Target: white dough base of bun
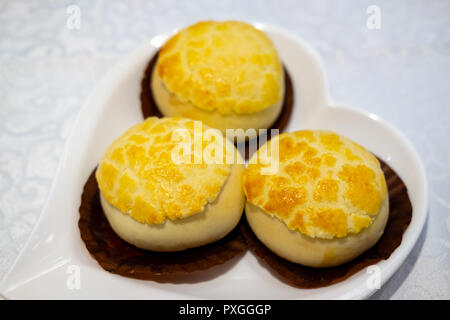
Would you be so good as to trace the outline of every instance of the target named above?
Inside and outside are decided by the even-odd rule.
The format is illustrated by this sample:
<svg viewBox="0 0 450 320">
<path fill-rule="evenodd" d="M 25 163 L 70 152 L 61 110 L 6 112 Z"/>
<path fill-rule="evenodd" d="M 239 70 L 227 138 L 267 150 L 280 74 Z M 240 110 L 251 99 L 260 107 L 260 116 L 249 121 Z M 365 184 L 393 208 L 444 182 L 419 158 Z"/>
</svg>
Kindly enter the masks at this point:
<svg viewBox="0 0 450 320">
<path fill-rule="evenodd" d="M 373 246 L 383 234 L 387 221 L 389 213 L 389 206 L 387 195 L 380 207 L 378 214 L 372 224 L 357 234 L 352 234 L 341 238 L 325 239 L 313 238 L 305 235 L 297 231 L 292 231 L 281 221 L 277 218 L 271 216 L 259 207 L 247 202 L 245 210 L 247 219 L 250 226 L 257 237 L 266 247 L 279 256 L 289 261 L 299 264 L 316 268 L 336 266 L 343 264 L 355 258 Z"/>
<path fill-rule="evenodd" d="M 224 115 L 217 112 L 206 111 L 197 107 L 189 102 L 184 103 L 180 101 L 172 94 L 167 90 L 157 72 L 153 72 L 151 82 L 151 88 L 156 104 L 163 115 L 169 117 L 185 117 L 204 122 L 208 126 L 221 130 L 224 135 L 226 134 L 226 129 L 238 129 L 242 128 L 244 131 L 252 128 L 256 130 L 261 129 L 267 129 L 271 127 L 278 117 L 282 109 L 284 98 L 284 82 L 283 85 L 283 91 L 282 98 L 275 104 L 261 111 L 249 114 L 236 114 Z"/>
<path fill-rule="evenodd" d="M 135 220 L 128 215 L 123 213 L 108 202 L 101 193 L 100 197 L 101 205 L 106 217 L 112 228 L 121 239 L 140 248 L 155 251 L 179 251 L 200 246 L 217 241 L 227 235 L 238 223 L 241 217 L 244 207 L 245 199 L 242 187 L 242 176 L 244 169 L 244 164 L 233 164 L 230 174 L 220 193 L 214 202 L 207 204 L 204 211 L 193 215 L 189 217 L 172 221 L 168 219 L 163 224 L 147 224 L 141 223 Z"/>
</svg>

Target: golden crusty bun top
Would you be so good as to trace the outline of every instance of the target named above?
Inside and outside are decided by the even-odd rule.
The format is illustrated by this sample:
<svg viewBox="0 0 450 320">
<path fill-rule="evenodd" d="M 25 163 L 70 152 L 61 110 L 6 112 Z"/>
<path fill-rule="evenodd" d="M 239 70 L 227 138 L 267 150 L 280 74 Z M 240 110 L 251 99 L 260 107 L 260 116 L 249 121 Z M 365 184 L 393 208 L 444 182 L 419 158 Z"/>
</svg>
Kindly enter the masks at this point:
<svg viewBox="0 0 450 320">
<path fill-rule="evenodd" d="M 201 151 L 209 147 L 214 152 L 218 152 L 219 148 L 223 148 L 223 153 L 226 157 L 225 139 L 219 130 L 211 129 L 192 120 L 181 118 L 162 118 L 150 117 L 143 122 L 132 127 L 123 134 L 108 147 L 96 171 L 96 176 L 100 190 L 109 203 L 139 222 L 150 224 L 158 224 L 164 222 L 168 218 L 172 220 L 184 218 L 203 211 L 206 205 L 216 199 L 230 172 L 231 166 L 224 161 L 219 164 L 204 161 Z M 188 159 L 181 157 L 185 154 L 181 148 L 182 143 L 188 143 L 192 151 Z M 194 138 L 194 134 L 204 134 L 206 129 L 212 130 L 216 133 L 215 137 L 200 136 L 200 140 Z M 183 135 L 174 135 L 180 132 L 185 133 L 185 140 L 180 139 Z M 181 156 L 175 159 L 173 154 Z"/>
<path fill-rule="evenodd" d="M 168 90 L 183 102 L 190 102 L 195 106 L 203 110 L 216 111 L 222 114 L 245 114 L 257 112 L 275 104 L 281 99 L 284 91 L 283 86 L 283 70 L 276 50 L 269 38 L 262 32 L 243 22 L 229 21 L 222 22 L 206 21 L 197 23 L 182 30 L 167 41 L 160 51 L 156 68 L 159 76 Z"/>
<path fill-rule="evenodd" d="M 378 160 L 368 151 L 356 143 L 344 137 L 329 131 L 305 131 L 290 133 L 284 133 L 267 142 L 274 146 L 278 140 L 279 152 L 279 168 L 275 175 L 265 175 L 261 173 L 262 161 L 257 160 L 262 149 L 253 155 L 243 177 L 244 190 L 249 202 L 261 208 L 270 215 L 278 218 L 292 230 L 297 230 L 310 237 L 328 239 L 355 234 L 368 227 L 377 215 L 382 203 L 386 197 L 386 182 Z M 271 148 L 267 147 L 265 152 L 270 153 Z"/>
</svg>

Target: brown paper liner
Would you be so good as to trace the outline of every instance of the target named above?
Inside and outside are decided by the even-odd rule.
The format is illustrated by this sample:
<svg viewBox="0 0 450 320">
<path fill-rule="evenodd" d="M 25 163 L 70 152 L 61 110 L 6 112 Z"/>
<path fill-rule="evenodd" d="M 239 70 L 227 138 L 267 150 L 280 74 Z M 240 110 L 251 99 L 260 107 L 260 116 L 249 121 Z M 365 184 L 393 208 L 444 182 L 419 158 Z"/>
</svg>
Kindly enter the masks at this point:
<svg viewBox="0 0 450 320">
<path fill-rule="evenodd" d="M 158 54 L 157 52 L 149 62 L 144 72 L 144 76 L 141 82 L 141 92 L 140 96 L 141 104 L 141 109 L 144 119 L 153 116 L 161 117 L 163 116 L 158 107 L 151 91 L 150 84 L 152 72 L 157 60 Z M 294 92 L 291 77 L 284 66 L 285 84 L 285 93 L 282 108 L 280 114 L 267 133 L 267 141 L 271 138 L 271 129 L 278 129 L 280 134 L 283 132 L 287 125 L 291 116 L 294 103 Z M 248 159 L 249 142 L 247 140 L 245 150 L 245 158 Z"/>
<path fill-rule="evenodd" d="M 250 250 L 259 258 L 263 265 L 274 271 L 279 279 L 299 288 L 317 288 L 331 285 L 342 281 L 368 266 L 389 258 L 392 253 L 401 243 L 403 234 L 410 223 L 412 216 L 412 208 L 405 184 L 397 174 L 385 163 L 379 159 L 381 167 L 385 174 L 388 189 L 390 210 L 386 227 L 382 236 L 375 246 L 365 252 L 360 256 L 345 264 L 340 266 L 324 268 L 313 268 L 304 266 L 290 262 L 278 256 L 268 249 L 255 235 L 249 226 L 246 220 L 241 224 L 241 231 L 247 243 Z"/>
<path fill-rule="evenodd" d="M 90 253 L 105 270 L 123 276 L 146 280 L 154 280 L 161 277 L 189 273 L 199 270 L 204 270 L 224 263 L 247 250 L 247 245 L 263 264 L 273 270 L 278 278 L 290 284 L 300 288 L 315 288 L 327 286 L 344 280 L 362 269 L 379 261 L 388 259 L 392 253 L 401 243 L 403 234 L 411 221 L 412 209 L 406 187 L 401 179 L 387 164 L 380 160 L 381 166 L 385 174 L 389 193 L 390 209 L 388 221 L 383 235 L 376 245 L 355 259 L 341 266 L 317 269 L 292 263 L 277 256 L 264 246 L 253 233 L 244 217 L 238 226 L 224 238 L 212 244 L 179 252 L 164 253 L 142 250 L 127 243 L 118 237 L 110 226 L 102 210 L 99 199 L 99 189 L 93 172 L 85 184 L 81 200 L 79 226 L 81 237 Z"/>
<path fill-rule="evenodd" d="M 155 280 L 155 276 L 162 276 L 187 273 L 199 270 L 204 270 L 224 263 L 247 250 L 246 245 L 238 226 L 225 237 L 218 241 L 207 245 L 178 252 L 158 252 L 142 250 L 127 243 L 117 236 L 109 224 L 103 212 L 100 202 L 98 184 L 93 171 L 85 184 L 79 209 L 80 215 L 78 224 L 81 237 L 90 253 L 105 270 L 122 276 L 146 280 Z"/>
</svg>

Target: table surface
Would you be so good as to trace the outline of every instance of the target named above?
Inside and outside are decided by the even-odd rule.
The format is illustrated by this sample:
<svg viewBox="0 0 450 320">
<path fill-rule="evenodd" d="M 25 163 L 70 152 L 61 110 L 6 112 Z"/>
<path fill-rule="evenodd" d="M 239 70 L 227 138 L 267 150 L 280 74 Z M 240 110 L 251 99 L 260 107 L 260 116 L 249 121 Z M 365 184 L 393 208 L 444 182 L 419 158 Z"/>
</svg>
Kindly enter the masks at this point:
<svg viewBox="0 0 450 320">
<path fill-rule="evenodd" d="M 415 247 L 398 272 L 371 299 L 450 299 L 450 150 L 449 146 L 450 132 L 450 1 L 376 1 L 380 14 L 380 29 L 369 29 L 367 8 L 375 1 L 227 1 L 31 1 L 0 1 L 0 280 L 6 274 L 29 236 L 45 203 L 67 137 L 79 111 L 89 94 L 101 78 L 118 59 L 154 36 L 203 19 L 230 19 L 256 21 L 280 26 L 298 35 L 310 43 L 321 56 L 328 75 L 330 94 L 335 100 L 367 110 L 387 120 L 400 129 L 415 145 L 426 168 L 430 189 L 428 221 Z M 80 10 L 80 29 L 72 28 L 72 3 Z"/>
</svg>

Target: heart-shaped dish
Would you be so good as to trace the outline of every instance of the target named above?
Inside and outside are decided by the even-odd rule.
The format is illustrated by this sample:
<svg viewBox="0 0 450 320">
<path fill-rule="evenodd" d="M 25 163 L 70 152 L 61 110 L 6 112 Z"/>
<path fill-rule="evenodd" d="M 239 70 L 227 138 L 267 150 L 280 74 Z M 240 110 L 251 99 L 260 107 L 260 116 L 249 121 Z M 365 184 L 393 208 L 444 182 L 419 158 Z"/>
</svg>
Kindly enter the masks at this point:
<svg viewBox="0 0 450 320">
<path fill-rule="evenodd" d="M 109 299 L 194 299 L 198 298 L 219 299 L 360 299 L 369 297 L 376 289 L 366 284 L 370 274 L 363 270 L 341 282 L 330 286 L 316 289 L 300 289 L 293 287 L 273 276 L 267 268 L 261 265 L 253 254 L 248 252 L 242 257 L 224 265 L 184 277 L 153 281 L 142 281 L 118 276 L 104 271 L 90 255 L 80 237 L 78 225 L 80 198 L 84 183 L 99 161 L 106 147 L 127 128 L 142 120 L 139 95 L 142 76 L 148 62 L 169 34 L 155 37 L 124 58 L 110 71 L 93 92 L 80 113 L 64 153 L 46 205 L 30 238 L 13 266 L 0 285 L 0 292 L 7 298 L 33 299 L 37 298 L 78 299 L 104 298 Z M 328 96 L 325 73 L 317 55 L 305 42 L 287 32 L 274 27 L 256 23 L 256 27 L 265 31 L 273 41 L 293 81 L 295 96 L 294 110 L 286 131 L 293 131 L 306 128 L 331 130 L 344 135 L 363 145 L 387 163 L 396 171 L 406 184 L 413 209 L 412 219 L 400 245 L 388 259 L 377 263 L 383 285 L 401 265 L 413 247 L 423 227 L 427 213 L 427 183 L 423 166 L 414 148 L 401 132 L 376 116 L 359 109 L 350 108 L 334 102 Z"/>
</svg>

